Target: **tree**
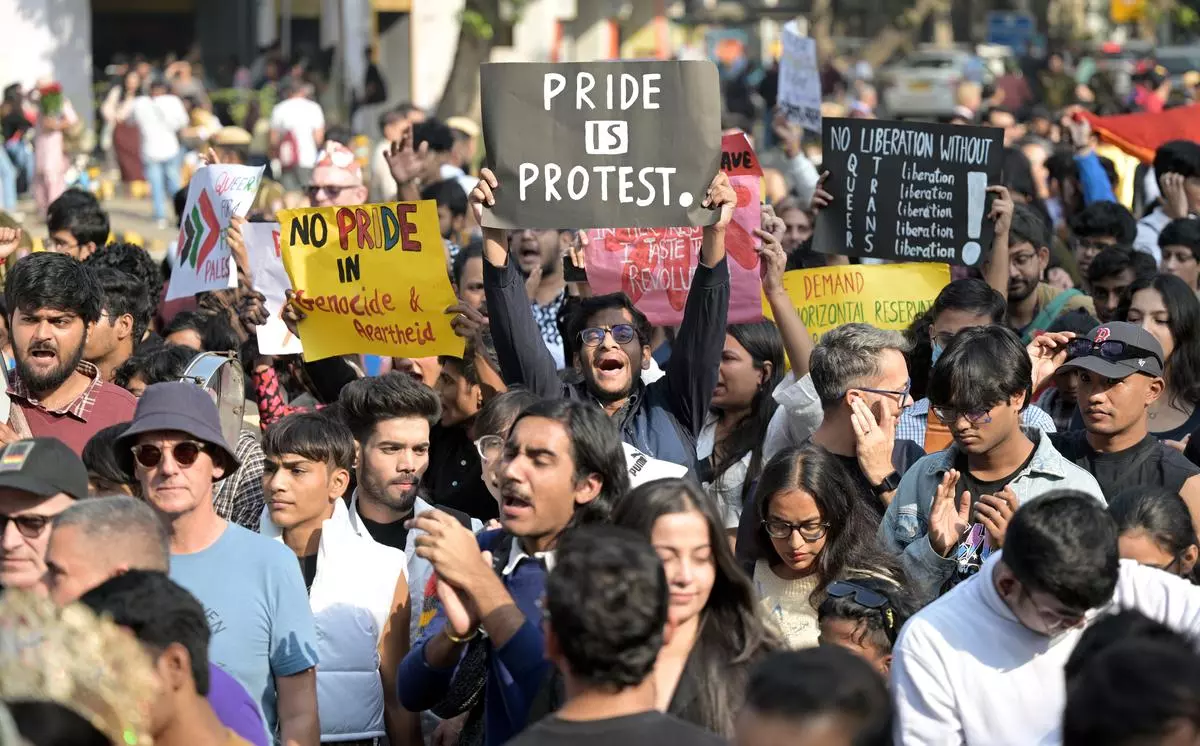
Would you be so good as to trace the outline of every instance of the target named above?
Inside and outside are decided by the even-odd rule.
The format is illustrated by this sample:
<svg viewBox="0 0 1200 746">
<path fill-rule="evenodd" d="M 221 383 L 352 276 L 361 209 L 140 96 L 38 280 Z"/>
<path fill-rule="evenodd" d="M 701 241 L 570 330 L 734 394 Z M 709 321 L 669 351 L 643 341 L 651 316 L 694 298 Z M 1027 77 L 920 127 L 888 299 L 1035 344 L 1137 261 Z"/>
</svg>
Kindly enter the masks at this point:
<svg viewBox="0 0 1200 746">
<path fill-rule="evenodd" d="M 512 9 L 511 16 L 501 12 L 501 0 L 466 0 L 461 16 L 460 33 L 452 67 L 436 113 L 441 120 L 458 114 L 478 118 L 479 112 L 479 71 L 481 64 L 487 62 L 497 38 L 510 38 L 512 26 L 529 0 L 512 0 L 506 5 Z"/>
<path fill-rule="evenodd" d="M 877 69 L 902 48 L 912 43 L 927 19 L 935 14 L 944 16 L 950 9 L 950 0 L 916 0 L 912 7 L 899 15 L 891 25 L 881 30 L 864 48 L 863 57 L 868 64 Z"/>
</svg>

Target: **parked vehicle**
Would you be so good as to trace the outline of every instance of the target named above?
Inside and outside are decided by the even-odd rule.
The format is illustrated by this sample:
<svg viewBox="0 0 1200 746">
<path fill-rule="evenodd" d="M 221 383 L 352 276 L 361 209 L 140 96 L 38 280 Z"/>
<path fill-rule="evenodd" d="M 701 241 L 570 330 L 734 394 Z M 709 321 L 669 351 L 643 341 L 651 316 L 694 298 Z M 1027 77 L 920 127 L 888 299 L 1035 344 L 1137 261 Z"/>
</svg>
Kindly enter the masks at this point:
<svg viewBox="0 0 1200 746">
<path fill-rule="evenodd" d="M 973 52 L 960 49 L 922 49 L 908 55 L 884 71 L 883 104 L 888 116 L 899 118 L 950 118 L 956 106 L 958 86 L 964 81 L 974 81 L 985 85 L 994 79 L 995 74 L 991 68 L 991 59 L 986 60 Z"/>
</svg>

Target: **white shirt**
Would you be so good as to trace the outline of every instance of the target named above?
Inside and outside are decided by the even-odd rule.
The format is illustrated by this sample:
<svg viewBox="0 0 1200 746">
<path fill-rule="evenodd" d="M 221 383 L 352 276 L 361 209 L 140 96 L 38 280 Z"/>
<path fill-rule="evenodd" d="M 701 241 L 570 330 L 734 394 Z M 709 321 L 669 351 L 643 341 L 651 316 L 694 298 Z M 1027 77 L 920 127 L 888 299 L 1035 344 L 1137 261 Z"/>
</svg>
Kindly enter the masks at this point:
<svg viewBox="0 0 1200 746">
<path fill-rule="evenodd" d="M 326 127 L 322 107 L 314 101 L 301 97 L 292 97 L 276 104 L 271 114 L 270 127 L 281 134 L 290 132 L 297 142 L 297 167 L 310 169 L 315 166 L 318 152 L 316 139 L 317 133 Z"/>
<path fill-rule="evenodd" d="M 919 612 L 904 626 L 894 650 L 891 681 L 896 707 L 894 741 L 898 746 L 997 745 L 1049 746 L 1061 743 L 1061 721 L 1065 700 L 1064 666 L 1082 633 L 1082 626 L 1050 638 L 1025 628 L 998 594 L 991 576 L 1002 551 L 988 559 L 980 572 Z M 1195 639 L 1200 636 L 1200 588 L 1174 575 L 1122 559 L 1114 597 L 1107 607 L 1089 612 L 1087 624 L 1106 613 L 1133 608 Z"/>
<path fill-rule="evenodd" d="M 524 551 L 519 540 L 514 537 L 512 542 L 508 559 L 505 566 L 502 571 L 502 576 L 509 576 L 517 567 L 522 560 L 527 559 L 543 560 L 547 572 L 552 571 L 554 566 L 554 555 L 553 550 L 542 552 L 536 552 L 532 557 Z"/>
<path fill-rule="evenodd" d="M 398 194 L 398 186 L 391 172 L 385 155 L 391 149 L 391 143 L 383 139 L 375 148 L 372 154 L 370 162 L 370 189 L 371 199 L 376 202 L 394 201 Z"/>
<path fill-rule="evenodd" d="M 138 96 L 133 103 L 132 116 L 140 131 L 142 157 L 148 162 L 162 162 L 167 161 L 179 155 L 181 148 L 177 133 L 189 124 L 188 116 L 181 100 L 173 94 L 166 94 L 155 97 Z"/>
</svg>

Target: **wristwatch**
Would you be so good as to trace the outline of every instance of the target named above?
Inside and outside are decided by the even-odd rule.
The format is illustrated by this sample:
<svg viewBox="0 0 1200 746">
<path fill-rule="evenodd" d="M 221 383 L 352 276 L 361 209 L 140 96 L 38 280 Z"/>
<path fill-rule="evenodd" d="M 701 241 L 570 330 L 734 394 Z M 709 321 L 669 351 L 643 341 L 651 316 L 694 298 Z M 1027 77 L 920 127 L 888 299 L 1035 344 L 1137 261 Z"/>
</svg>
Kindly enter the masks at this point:
<svg viewBox="0 0 1200 746">
<path fill-rule="evenodd" d="M 899 486 L 901 479 L 900 475 L 895 471 L 892 472 L 886 476 L 880 484 L 872 486 L 872 490 L 877 496 L 881 496 L 886 493 L 895 491 Z"/>
</svg>

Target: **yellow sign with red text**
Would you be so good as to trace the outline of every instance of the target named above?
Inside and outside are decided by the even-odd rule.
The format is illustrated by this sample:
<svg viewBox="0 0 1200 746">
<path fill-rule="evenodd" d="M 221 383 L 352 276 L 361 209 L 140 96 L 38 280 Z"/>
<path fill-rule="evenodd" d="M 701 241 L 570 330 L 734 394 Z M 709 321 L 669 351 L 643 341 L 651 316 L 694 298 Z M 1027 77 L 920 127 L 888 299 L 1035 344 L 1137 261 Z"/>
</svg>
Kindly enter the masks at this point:
<svg viewBox="0 0 1200 746">
<path fill-rule="evenodd" d="M 464 341 L 454 333 L 445 309 L 457 302 L 447 273 L 447 258 L 440 232 L 435 201 L 427 201 L 286 210 L 280 212 L 282 258 L 295 293 L 295 302 L 307 315 L 298 328 L 306 360 L 317 360 L 338 355 L 361 353 L 398 357 L 462 356 Z"/>
<path fill-rule="evenodd" d="M 796 309 L 814 339 L 838 326 L 849 323 L 867 323 L 882 329 L 905 330 L 930 307 L 940 291 L 950 280 L 949 266 L 945 264 L 919 262 L 881 265 L 842 265 L 790 271 L 784 274 L 784 286 Z M 770 310 L 764 298 L 764 315 L 771 319 Z"/>
</svg>

